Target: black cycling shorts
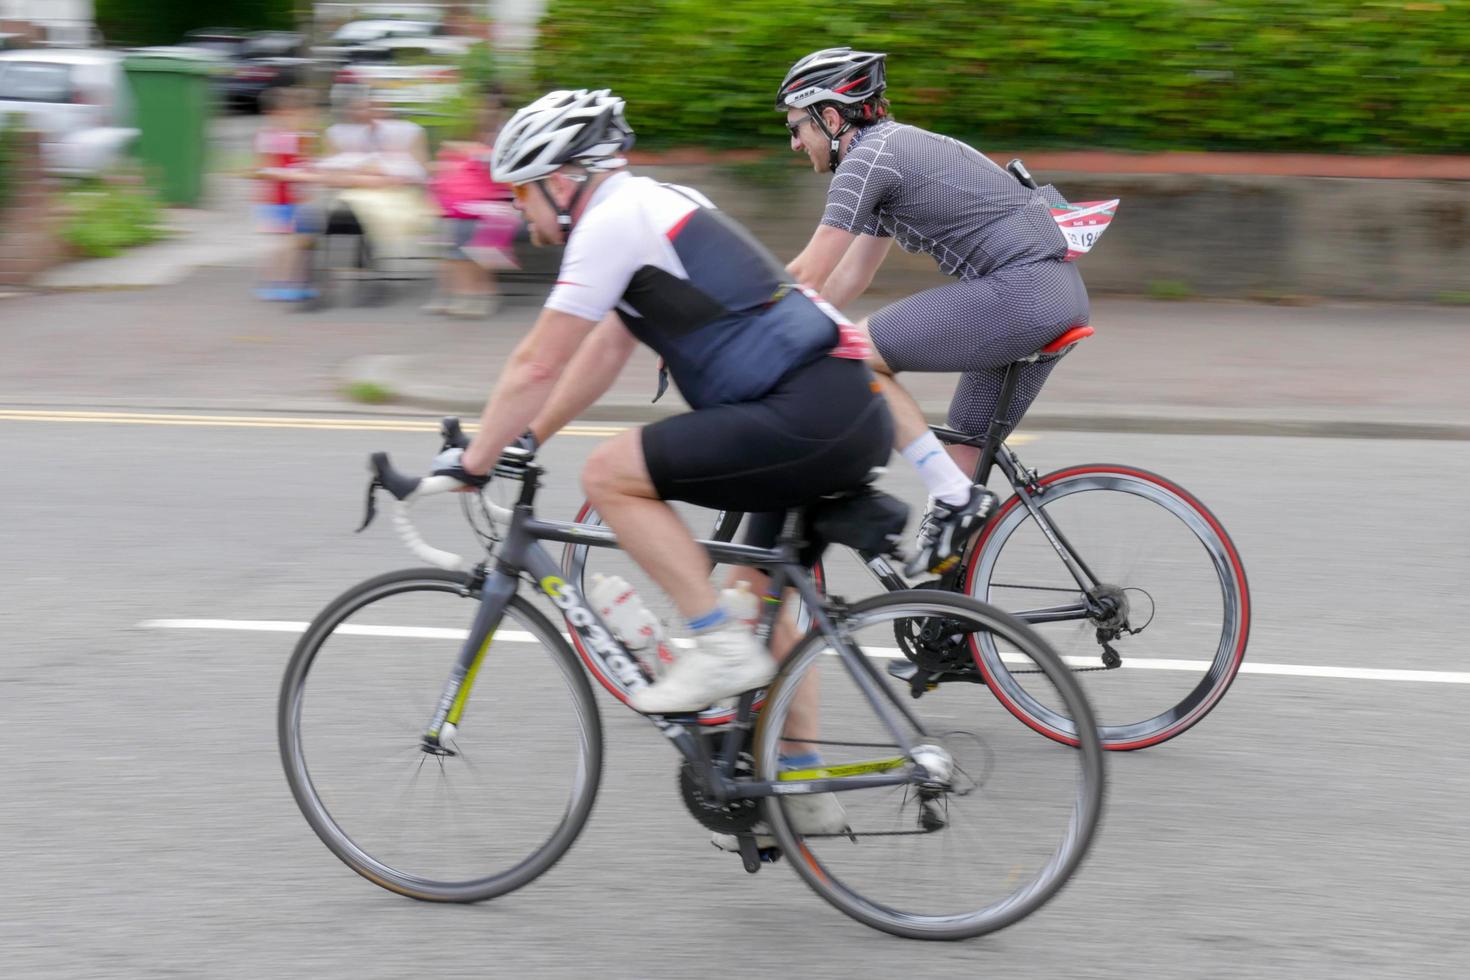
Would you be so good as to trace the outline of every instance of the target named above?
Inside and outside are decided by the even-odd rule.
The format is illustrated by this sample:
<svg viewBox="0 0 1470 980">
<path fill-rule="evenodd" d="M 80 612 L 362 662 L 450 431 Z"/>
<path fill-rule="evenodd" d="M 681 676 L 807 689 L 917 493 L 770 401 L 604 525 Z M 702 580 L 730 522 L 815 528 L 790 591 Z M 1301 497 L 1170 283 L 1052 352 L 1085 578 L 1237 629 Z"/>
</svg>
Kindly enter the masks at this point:
<svg viewBox="0 0 1470 980">
<path fill-rule="evenodd" d="M 706 408 L 655 422 L 642 429 L 642 446 L 648 473 L 661 499 L 682 501 L 713 509 L 779 513 L 822 496 L 859 485 L 873 467 L 886 463 L 894 438 L 892 420 L 871 372 L 862 361 L 824 357 L 790 372 L 769 393 L 754 401 Z"/>
</svg>

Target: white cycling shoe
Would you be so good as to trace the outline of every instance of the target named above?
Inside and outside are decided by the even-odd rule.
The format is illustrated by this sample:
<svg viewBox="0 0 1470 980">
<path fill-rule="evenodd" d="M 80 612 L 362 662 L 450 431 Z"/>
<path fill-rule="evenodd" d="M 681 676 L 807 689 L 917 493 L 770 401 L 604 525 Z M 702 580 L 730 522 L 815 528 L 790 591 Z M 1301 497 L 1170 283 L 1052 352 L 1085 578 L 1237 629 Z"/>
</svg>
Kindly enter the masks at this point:
<svg viewBox="0 0 1470 980">
<path fill-rule="evenodd" d="M 969 540 L 991 515 L 997 502 L 995 495 L 982 486 L 971 486 L 970 495 L 964 503 L 953 505 L 940 500 L 933 500 L 920 525 L 914 556 L 905 566 L 905 574 L 912 578 L 926 573 L 939 574 L 949 570 L 958 560 Z"/>
<path fill-rule="evenodd" d="M 724 628 L 696 636 L 693 647 L 682 652 L 656 683 L 633 694 L 629 702 L 637 711 L 647 714 L 666 714 L 698 711 L 724 698 L 768 685 L 778 671 L 776 661 L 742 622 L 732 622 Z"/>
<path fill-rule="evenodd" d="M 849 830 L 846 812 L 834 793 L 786 796 L 784 799 L 786 818 L 798 834 L 842 834 Z M 776 846 L 776 842 L 763 820 L 753 827 L 757 847 L 763 849 Z M 710 839 L 716 847 L 726 851 L 739 852 L 737 835 L 714 833 Z"/>
</svg>

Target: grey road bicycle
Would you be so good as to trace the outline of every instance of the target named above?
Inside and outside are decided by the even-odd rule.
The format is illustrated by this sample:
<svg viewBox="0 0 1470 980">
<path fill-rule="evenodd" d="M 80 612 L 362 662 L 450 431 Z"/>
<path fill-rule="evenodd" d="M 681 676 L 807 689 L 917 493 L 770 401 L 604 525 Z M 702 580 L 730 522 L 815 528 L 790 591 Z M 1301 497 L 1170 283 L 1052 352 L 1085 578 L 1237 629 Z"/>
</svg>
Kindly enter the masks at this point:
<svg viewBox="0 0 1470 980">
<path fill-rule="evenodd" d="M 1172 480 L 1134 466 L 1098 463 L 1069 466 L 1043 475 L 1026 467 L 1007 442 L 1006 419 L 1022 365 L 1061 358 L 1094 330 L 1077 326 L 1008 368 L 988 430 L 979 438 L 933 426 L 942 442 L 980 447 L 974 481 L 984 486 L 998 467 L 1012 491 L 950 569 L 935 578 L 910 584 L 884 555 L 859 550 L 861 563 L 885 590 L 900 591 L 915 587 L 967 594 L 998 607 L 1035 627 L 1078 676 L 1095 714 L 1104 749 L 1135 750 L 1167 741 L 1197 724 L 1220 702 L 1241 667 L 1249 635 L 1252 602 L 1242 560 L 1224 526 L 1199 499 Z M 1051 699 L 1050 685 L 1027 664 L 1013 662 L 981 632 L 957 637 L 918 621 L 900 625 L 894 639 L 905 655 L 888 669 L 909 684 L 914 699 L 950 683 L 984 683 L 1014 717 L 1051 739 L 1073 745 L 1089 727 Z M 574 544 L 566 550 L 564 568 L 580 577 L 607 568 L 609 560 Z M 712 539 L 732 541 L 743 515 L 728 511 L 714 516 Z M 576 519 L 597 525 L 599 516 L 585 504 Z"/>
<path fill-rule="evenodd" d="M 904 937 L 953 940 L 984 934 L 1018 921 L 1052 897 L 1076 869 L 1093 840 L 1104 798 L 1103 752 L 1087 721 L 1091 711 L 1072 674 L 1034 631 L 1016 618 L 969 597 L 930 590 L 894 592 L 851 605 L 821 593 L 803 563 L 819 541 L 872 546 L 872 533 L 894 534 L 903 527 L 903 506 L 869 509 L 879 495 L 865 488 L 791 512 L 774 549 L 704 541 L 713 562 L 758 565 L 801 595 L 813 625 L 786 658 L 772 686 L 695 715 L 645 716 L 681 759 L 671 786 L 702 827 L 736 835 L 746 871 L 784 855 L 807 884 L 839 910 L 872 927 Z M 510 893 L 550 870 L 587 824 L 601 781 L 604 734 L 589 675 L 620 701 L 650 681 L 650 670 L 611 630 L 541 545 L 549 541 L 615 550 L 614 536 L 602 527 L 537 519 L 533 505 L 544 472 L 527 456 L 503 456 L 491 485 L 519 490 L 515 504 L 503 508 L 483 493 L 459 497 L 487 550 L 472 561 L 427 545 L 409 515 L 409 504 L 460 486 L 450 477 L 405 477 L 380 453 L 373 456 L 368 521 L 377 488 L 391 494 L 393 523 L 409 549 L 431 565 L 377 576 L 345 592 L 309 623 L 286 667 L 277 711 L 280 752 L 290 789 L 311 827 L 332 852 L 356 872 L 385 889 L 428 902 L 477 902 Z M 883 665 L 904 656 L 894 646 L 894 632 L 931 627 L 953 637 L 979 637 L 1050 684 L 1056 703 L 1083 726 L 1075 750 L 1036 738 L 958 686 L 916 703 Z M 803 833 L 798 826 L 801 797 L 834 793 L 845 815 L 840 833 Z M 782 772 L 777 760 L 782 746 L 823 755 L 817 768 Z M 579 652 L 521 589 L 543 596 L 571 629 Z M 768 602 L 757 629 L 768 640 L 779 609 Z M 762 852 L 753 830 L 764 820 L 777 845 Z"/>
</svg>

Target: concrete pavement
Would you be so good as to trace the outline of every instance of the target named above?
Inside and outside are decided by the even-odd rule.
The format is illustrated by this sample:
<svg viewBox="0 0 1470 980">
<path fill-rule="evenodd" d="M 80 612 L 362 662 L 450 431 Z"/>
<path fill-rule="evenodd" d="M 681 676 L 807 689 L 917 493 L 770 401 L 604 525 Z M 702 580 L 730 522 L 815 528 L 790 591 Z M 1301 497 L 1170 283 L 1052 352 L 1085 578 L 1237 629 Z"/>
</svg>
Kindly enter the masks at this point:
<svg viewBox="0 0 1470 980">
<path fill-rule="evenodd" d="M 1300 308 L 1224 302 L 1171 303 L 1102 296 L 1094 300 L 1092 322 L 1098 333 L 1077 347 L 1057 368 L 1023 423 L 1024 427 L 1074 430 L 1470 439 L 1470 395 L 1454 373 L 1437 366 L 1470 362 L 1470 312 L 1451 308 L 1331 304 Z M 536 310 L 520 305 L 490 321 L 472 338 L 459 335 L 410 353 L 356 356 L 343 366 L 343 382 L 374 384 L 402 404 L 467 415 L 478 414 L 491 384 Z M 631 421 L 650 420 L 685 408 L 673 392 L 653 405 L 657 359 L 641 348 L 621 377 L 587 417 Z M 901 379 L 933 421 L 943 422 L 957 375 L 910 373 Z M 854 305 L 853 316 L 869 312 L 890 297 L 876 297 Z"/>
<path fill-rule="evenodd" d="M 0 300 L 0 403 L 210 409 L 450 412 L 475 416 L 506 359 L 535 318 L 542 294 L 523 284 L 499 314 L 484 321 L 449 320 L 420 313 L 428 283 L 398 283 L 376 307 L 338 307 L 310 315 L 250 297 L 251 269 L 237 264 L 197 270 L 182 281 L 145 289 L 22 294 Z M 1098 331 L 1059 365 L 1022 427 L 1078 430 L 1470 439 L 1470 393 L 1452 366 L 1470 362 L 1470 310 L 1451 307 L 1338 304 L 1292 307 L 1230 302 L 1162 302 L 1116 297 L 1095 297 L 1092 321 Z M 655 405 L 656 359 L 642 349 L 588 417 L 641 422 L 684 407 L 673 392 Z M 903 380 L 933 419 L 943 419 L 955 377 L 909 373 Z M 351 386 L 367 381 L 391 400 L 377 407 L 352 400 Z M 893 297 L 880 296 L 854 306 L 858 316 Z"/>
</svg>

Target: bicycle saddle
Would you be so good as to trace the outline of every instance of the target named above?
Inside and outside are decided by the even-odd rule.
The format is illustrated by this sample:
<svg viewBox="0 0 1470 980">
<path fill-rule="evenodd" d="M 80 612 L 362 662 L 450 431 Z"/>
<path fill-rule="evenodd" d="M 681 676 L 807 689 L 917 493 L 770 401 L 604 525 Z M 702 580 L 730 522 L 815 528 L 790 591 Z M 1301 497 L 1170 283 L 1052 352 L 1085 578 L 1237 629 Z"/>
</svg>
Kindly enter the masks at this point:
<svg viewBox="0 0 1470 980">
<path fill-rule="evenodd" d="M 822 498 L 806 507 L 807 527 L 820 544 L 841 544 L 867 554 L 896 554 L 908 517 L 908 506 L 896 498 L 866 485 Z"/>
</svg>

